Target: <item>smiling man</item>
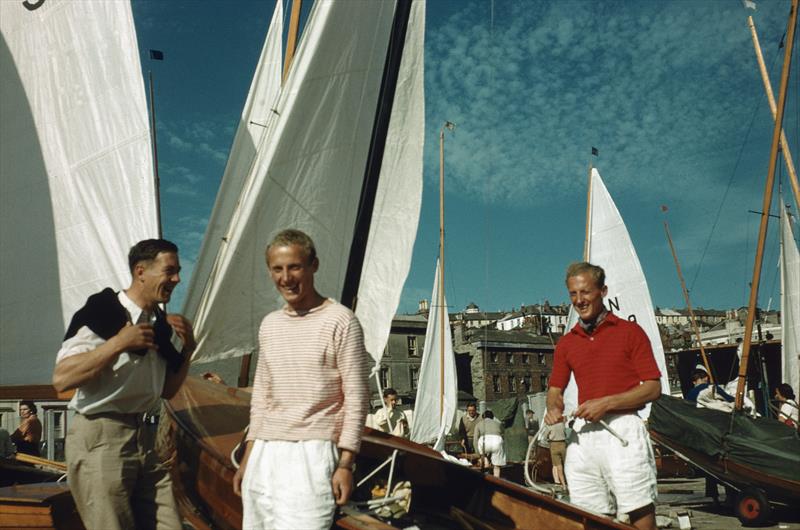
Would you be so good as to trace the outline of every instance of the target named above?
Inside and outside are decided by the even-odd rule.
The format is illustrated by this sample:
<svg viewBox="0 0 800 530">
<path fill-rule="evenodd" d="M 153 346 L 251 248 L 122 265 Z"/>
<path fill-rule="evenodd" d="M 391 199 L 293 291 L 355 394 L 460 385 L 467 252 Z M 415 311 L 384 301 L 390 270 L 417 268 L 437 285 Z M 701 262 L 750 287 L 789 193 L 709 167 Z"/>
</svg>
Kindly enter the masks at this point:
<svg viewBox="0 0 800 530">
<path fill-rule="evenodd" d="M 85 528 L 106 530 L 142 528 L 181 529 L 181 523 L 177 512 L 167 469 L 159 461 L 143 423 L 144 414 L 159 402 L 160 398 L 171 398 L 185 379 L 195 342 L 191 324 L 183 316 L 164 313 L 158 305 L 168 302 L 175 287 L 180 282 L 178 248 L 168 240 L 152 239 L 139 242 L 131 248 L 128 257 L 132 280 L 128 289 L 116 292 L 109 288 L 89 297 L 85 305 L 73 317 L 57 357 L 52 384 L 59 392 L 76 389 L 69 406 L 75 413 L 65 442 L 70 488 Z M 183 342 L 182 350 L 178 352 L 171 342 L 173 332 Z"/>
<path fill-rule="evenodd" d="M 579 318 L 579 322 L 558 341 L 554 356 L 554 363 L 547 395 L 547 411 L 545 422 L 550 426 L 564 420 L 563 391 L 573 373 L 578 389 L 578 409 L 569 412 L 576 418 L 573 435 L 569 442 L 564 466 L 571 502 L 586 509 L 610 515 L 627 514 L 635 528 L 655 530 L 656 473 L 654 456 L 646 428 L 636 411 L 660 396 L 660 375 L 647 334 L 635 323 L 621 319 L 606 310 L 602 299 L 608 294 L 603 268 L 584 262 L 571 264 L 567 270 L 566 281 L 571 303 Z M 603 420 L 628 442 L 627 447 L 598 421 Z"/>
<path fill-rule="evenodd" d="M 242 496 L 244 529 L 326 529 L 331 527 L 336 505 L 345 505 L 352 491 L 354 458 L 359 449 L 368 406 L 368 359 L 359 322 L 350 309 L 316 292 L 313 277 L 320 266 L 313 241 L 300 230 L 284 230 L 277 235 L 266 249 L 267 268 L 272 281 L 286 303 L 284 307 L 267 315 L 262 321 L 259 333 L 260 348 L 251 401 L 250 423 L 244 456 L 233 482 L 234 492 Z"/>
</svg>

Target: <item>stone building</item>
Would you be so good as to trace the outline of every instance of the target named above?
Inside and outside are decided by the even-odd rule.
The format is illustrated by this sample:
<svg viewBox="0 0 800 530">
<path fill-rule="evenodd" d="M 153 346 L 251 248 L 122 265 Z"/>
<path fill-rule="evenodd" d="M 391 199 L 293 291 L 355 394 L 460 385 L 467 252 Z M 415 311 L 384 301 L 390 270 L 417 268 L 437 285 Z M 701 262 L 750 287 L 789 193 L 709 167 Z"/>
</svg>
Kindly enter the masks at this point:
<svg viewBox="0 0 800 530">
<path fill-rule="evenodd" d="M 381 366 L 379 374 L 382 388 L 391 387 L 397 390 L 399 395 L 404 401 L 413 400 L 416 390 L 426 333 L 427 319 L 423 313 L 414 315 L 396 315 L 392 322 L 391 332 L 381 362 Z M 379 399 L 376 382 L 374 376 L 370 380 L 370 384 L 373 400 Z"/>
<path fill-rule="evenodd" d="M 456 325 L 454 331 L 454 349 L 456 356 L 459 384 L 459 389 L 473 395 L 479 400 L 490 401 L 503 398 L 524 396 L 545 390 L 552 367 L 554 346 L 549 337 L 539 335 L 528 329 L 505 331 L 488 328 L 468 328 L 462 325 Z"/>
</svg>

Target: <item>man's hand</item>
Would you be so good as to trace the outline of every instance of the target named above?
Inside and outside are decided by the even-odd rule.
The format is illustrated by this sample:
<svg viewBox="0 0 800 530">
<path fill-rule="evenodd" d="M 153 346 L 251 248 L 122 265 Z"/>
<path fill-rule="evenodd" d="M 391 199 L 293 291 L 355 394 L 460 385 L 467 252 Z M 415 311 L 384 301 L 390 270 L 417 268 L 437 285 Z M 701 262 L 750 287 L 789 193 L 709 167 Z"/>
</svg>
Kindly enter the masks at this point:
<svg viewBox="0 0 800 530">
<path fill-rule="evenodd" d="M 115 343 L 114 348 L 117 352 L 134 351 L 144 349 L 158 349 L 154 341 L 155 337 L 153 326 L 147 323 L 143 323 L 135 325 L 128 321 L 125 326 L 113 337 Z"/>
<path fill-rule="evenodd" d="M 546 409 L 547 411 L 544 417 L 544 421 L 547 425 L 551 425 L 565 421 L 563 415 L 564 409 L 563 392 L 560 388 L 551 386 L 547 391 L 546 404 Z"/>
<path fill-rule="evenodd" d="M 593 422 L 600 420 L 609 412 L 611 405 L 610 401 L 607 396 L 602 398 L 592 399 L 584 402 L 576 409 L 573 415 L 578 418 L 582 418 L 588 421 Z"/>
<path fill-rule="evenodd" d="M 344 505 L 348 502 L 353 490 L 353 477 L 352 470 L 347 467 L 337 467 L 332 477 L 331 482 L 334 496 L 336 504 L 340 506 Z"/>
<path fill-rule="evenodd" d="M 179 314 L 168 314 L 166 319 L 184 345 L 182 353 L 189 354 L 193 353 L 196 346 L 196 342 L 193 334 L 193 330 L 191 322 L 183 316 Z"/>
<path fill-rule="evenodd" d="M 548 410 L 544 418 L 544 422 L 548 425 L 553 425 L 557 423 L 560 423 L 564 421 L 563 410 L 552 409 Z"/>
<path fill-rule="evenodd" d="M 237 470 L 233 478 L 232 483 L 234 493 L 241 498 L 242 493 L 241 490 L 241 486 L 244 475 L 245 465 L 241 464 Z"/>
</svg>

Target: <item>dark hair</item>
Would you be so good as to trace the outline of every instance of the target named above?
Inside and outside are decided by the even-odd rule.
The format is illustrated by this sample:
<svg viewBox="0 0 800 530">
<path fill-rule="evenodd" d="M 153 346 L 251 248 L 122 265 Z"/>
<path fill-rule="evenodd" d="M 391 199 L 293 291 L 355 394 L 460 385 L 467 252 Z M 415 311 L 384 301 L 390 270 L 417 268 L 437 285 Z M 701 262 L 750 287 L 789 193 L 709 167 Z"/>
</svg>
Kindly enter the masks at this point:
<svg viewBox="0 0 800 530">
<path fill-rule="evenodd" d="M 795 396 L 794 392 L 791 386 L 787 383 L 783 383 L 778 385 L 777 389 L 783 397 L 789 400 L 794 400 Z"/>
<path fill-rule="evenodd" d="M 471 402 L 466 405 L 466 408 L 468 408 L 472 407 L 477 409 L 477 404 L 475 402 Z"/>
<path fill-rule="evenodd" d="M 129 250 L 128 259 L 130 272 L 133 273 L 135 266 L 142 261 L 151 261 L 155 259 L 159 253 L 165 252 L 178 253 L 178 247 L 173 243 L 164 239 L 147 239 L 137 243 Z"/>
<path fill-rule="evenodd" d="M 694 383 L 699 380 L 703 378 L 709 378 L 709 374 L 704 370 L 698 369 L 692 373 L 691 379 L 692 383 Z"/>
<path fill-rule="evenodd" d="M 388 387 L 383 390 L 383 397 L 385 398 L 391 395 L 398 395 L 397 391 L 390 387 Z"/>
<path fill-rule="evenodd" d="M 587 274 L 595 280 L 597 287 L 602 289 L 605 285 L 605 272 L 602 267 L 586 262 L 575 262 L 568 266 L 566 273 L 565 284 L 571 278 L 583 274 Z"/>
<path fill-rule="evenodd" d="M 26 400 L 19 402 L 19 406 L 26 405 L 32 414 L 37 414 L 37 408 L 33 401 Z"/>
<path fill-rule="evenodd" d="M 494 415 L 492 411 L 491 410 L 487 410 L 483 413 L 483 417 L 486 418 L 490 419 L 494 419 Z"/>
</svg>

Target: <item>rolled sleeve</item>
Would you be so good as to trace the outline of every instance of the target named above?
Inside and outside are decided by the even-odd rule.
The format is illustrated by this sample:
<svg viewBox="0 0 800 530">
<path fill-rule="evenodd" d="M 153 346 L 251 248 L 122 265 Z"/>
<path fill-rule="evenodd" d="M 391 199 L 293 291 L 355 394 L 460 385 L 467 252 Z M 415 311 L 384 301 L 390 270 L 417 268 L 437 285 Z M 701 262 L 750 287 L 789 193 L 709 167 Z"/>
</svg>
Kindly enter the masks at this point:
<svg viewBox="0 0 800 530">
<path fill-rule="evenodd" d="M 79 329 L 75 335 L 64 341 L 56 357 L 56 364 L 68 357 L 96 349 L 106 341 L 93 332 L 90 328 L 84 326 Z"/>
</svg>

